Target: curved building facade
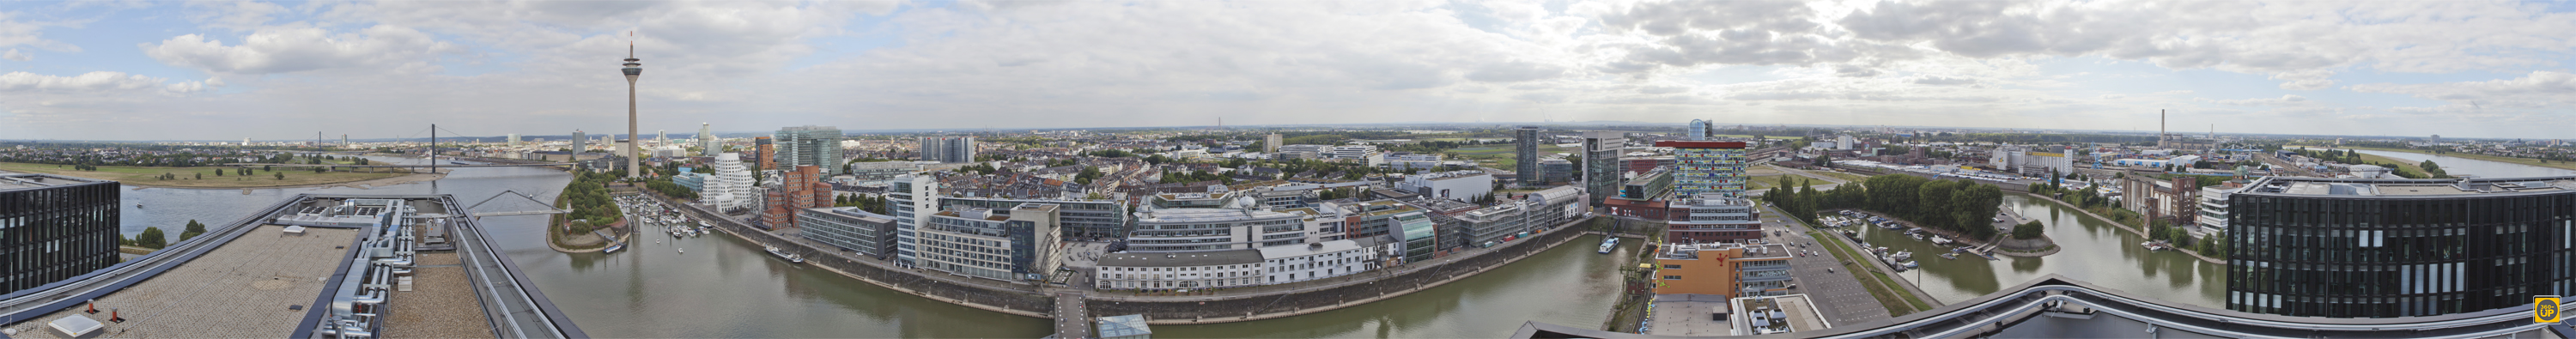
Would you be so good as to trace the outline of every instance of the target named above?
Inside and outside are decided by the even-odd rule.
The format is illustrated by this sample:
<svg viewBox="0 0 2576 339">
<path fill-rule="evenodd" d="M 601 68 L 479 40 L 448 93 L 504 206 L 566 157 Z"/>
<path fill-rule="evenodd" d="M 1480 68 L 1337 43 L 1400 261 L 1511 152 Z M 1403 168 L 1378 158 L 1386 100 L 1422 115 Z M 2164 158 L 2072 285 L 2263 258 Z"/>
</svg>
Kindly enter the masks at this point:
<svg viewBox="0 0 2576 339">
<path fill-rule="evenodd" d="M 2569 295 L 2576 263 L 2576 203 L 2576 176 L 2558 177 L 2470 179 L 2397 179 L 2264 178 L 2229 196 L 2229 259 L 2226 304 L 2229 310 L 2280 315 L 2349 318 L 2417 317 L 2527 307 L 2536 295 Z"/>
</svg>

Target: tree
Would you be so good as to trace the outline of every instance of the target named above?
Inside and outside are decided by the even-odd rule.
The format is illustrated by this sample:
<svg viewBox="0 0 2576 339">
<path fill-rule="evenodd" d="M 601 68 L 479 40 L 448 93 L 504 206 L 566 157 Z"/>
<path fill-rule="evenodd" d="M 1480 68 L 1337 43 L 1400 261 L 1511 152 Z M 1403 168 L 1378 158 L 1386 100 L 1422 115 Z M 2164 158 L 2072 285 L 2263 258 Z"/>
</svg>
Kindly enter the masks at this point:
<svg viewBox="0 0 2576 339">
<path fill-rule="evenodd" d="M 156 227 L 148 227 L 144 231 L 139 234 L 134 241 L 136 246 L 140 247 L 156 249 L 164 248 L 167 244 L 167 240 L 164 232 Z"/>
<path fill-rule="evenodd" d="M 272 172 L 277 180 L 283 180 L 286 176 L 282 173 L 276 173 Z"/>
<path fill-rule="evenodd" d="M 2044 232 L 2043 225 L 2040 221 L 2034 220 L 2023 224 L 2015 226 L 2011 235 L 2015 239 L 2031 239 L 2041 237 Z"/>
<path fill-rule="evenodd" d="M 206 233 L 206 229 L 204 225 L 197 220 L 191 219 L 186 225 L 181 235 L 181 241 L 185 241 L 202 234 Z"/>
<path fill-rule="evenodd" d="M 576 220 L 566 225 L 565 232 L 566 235 L 573 235 L 577 234 L 588 233 L 592 231 L 594 227 L 590 221 L 586 219 L 582 220 Z"/>
<path fill-rule="evenodd" d="M 203 173 L 196 173 L 195 175 L 195 179 L 198 180 L 202 180 L 203 176 L 204 176 Z"/>
</svg>

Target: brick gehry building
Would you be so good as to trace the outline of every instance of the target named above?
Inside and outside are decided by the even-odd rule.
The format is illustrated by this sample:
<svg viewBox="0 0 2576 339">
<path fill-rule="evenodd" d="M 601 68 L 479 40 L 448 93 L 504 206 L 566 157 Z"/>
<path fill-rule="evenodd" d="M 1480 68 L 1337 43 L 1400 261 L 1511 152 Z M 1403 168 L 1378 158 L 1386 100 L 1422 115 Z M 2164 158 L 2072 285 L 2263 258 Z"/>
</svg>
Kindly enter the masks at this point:
<svg viewBox="0 0 2576 339">
<path fill-rule="evenodd" d="M 831 186 L 821 181 L 824 176 L 818 166 L 802 165 L 791 170 L 781 171 L 777 176 L 777 180 L 764 190 L 764 204 L 759 220 L 759 225 L 769 229 L 776 229 L 795 226 L 796 211 L 811 208 L 830 207 L 833 203 Z"/>
</svg>

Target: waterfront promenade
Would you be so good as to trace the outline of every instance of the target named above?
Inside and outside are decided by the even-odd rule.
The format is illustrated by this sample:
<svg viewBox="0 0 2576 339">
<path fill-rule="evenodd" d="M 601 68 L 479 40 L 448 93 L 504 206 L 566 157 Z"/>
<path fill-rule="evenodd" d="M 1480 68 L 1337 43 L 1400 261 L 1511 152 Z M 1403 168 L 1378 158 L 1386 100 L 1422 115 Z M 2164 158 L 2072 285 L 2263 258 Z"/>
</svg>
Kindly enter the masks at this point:
<svg viewBox="0 0 2576 339">
<path fill-rule="evenodd" d="M 1429 261 L 1353 275 L 1306 282 L 1186 294 L 1142 293 L 1127 291 L 1084 291 L 1090 314 L 1145 314 L 1152 324 L 1197 324 L 1269 319 L 1326 311 L 1396 297 L 1449 283 L 1528 257 L 1581 236 L 1583 231 L 1567 228 L 1589 221 L 1586 217 L 1533 237 L 1489 248 L 1471 250 Z M 760 230 L 697 205 L 680 203 L 658 195 L 646 194 L 738 237 L 806 256 L 809 264 L 882 287 L 948 303 L 1009 314 L 1051 319 L 1057 308 L 1055 288 L 955 275 L 929 270 L 905 268 L 883 259 L 858 256 L 831 246 L 796 237 Z"/>
</svg>

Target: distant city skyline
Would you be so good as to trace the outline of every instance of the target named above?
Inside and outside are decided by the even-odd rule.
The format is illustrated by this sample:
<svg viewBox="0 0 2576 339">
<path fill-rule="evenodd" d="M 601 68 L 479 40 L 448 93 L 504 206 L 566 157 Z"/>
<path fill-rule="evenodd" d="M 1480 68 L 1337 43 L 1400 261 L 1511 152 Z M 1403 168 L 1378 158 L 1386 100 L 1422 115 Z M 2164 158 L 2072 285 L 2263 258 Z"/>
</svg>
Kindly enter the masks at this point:
<svg viewBox="0 0 2576 339">
<path fill-rule="evenodd" d="M 129 140 L 301 140 L 316 132 L 365 139 L 424 137 L 427 124 L 473 136 L 558 134 L 572 129 L 613 130 L 620 114 L 615 69 L 631 30 L 640 55 L 655 56 L 657 80 L 641 89 L 641 129 L 761 131 L 808 124 L 877 129 L 1016 130 L 1139 126 L 1351 124 L 1418 122 L 1622 121 L 1737 124 L 1908 125 L 2067 130 L 2156 130 L 2157 110 L 2169 110 L 2177 133 L 2254 133 L 2576 139 L 2576 70 L 2568 52 L 2576 46 L 2576 3 L 2455 2 L 2156 3 L 1621 1 L 1547 2 L 987 2 L 894 3 L 434 2 L 276 3 L 254 2 L 37 2 L 0 5 L 0 139 Z"/>
</svg>

